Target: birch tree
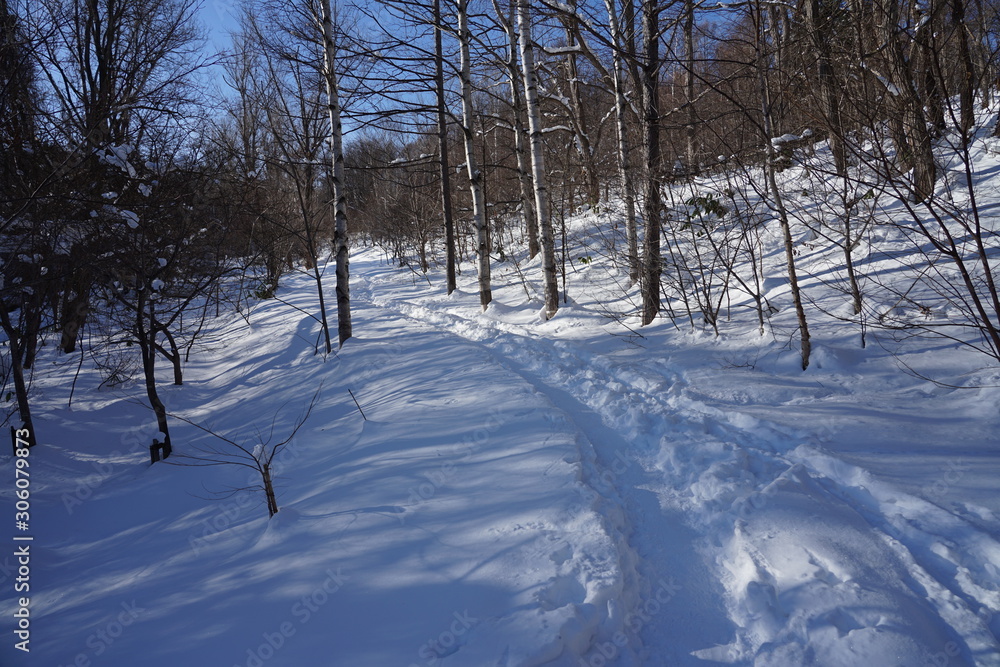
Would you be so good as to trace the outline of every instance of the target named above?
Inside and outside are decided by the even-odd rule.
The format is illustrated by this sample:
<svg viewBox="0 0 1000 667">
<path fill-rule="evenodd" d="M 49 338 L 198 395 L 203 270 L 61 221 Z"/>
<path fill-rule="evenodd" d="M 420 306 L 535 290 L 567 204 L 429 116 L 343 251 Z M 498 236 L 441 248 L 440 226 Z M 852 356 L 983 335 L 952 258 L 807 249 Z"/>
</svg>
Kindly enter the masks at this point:
<svg viewBox="0 0 1000 667">
<path fill-rule="evenodd" d="M 557 313 L 559 294 L 553 230 L 550 213 L 545 171 L 544 150 L 538 94 L 537 75 L 535 70 L 530 12 L 530 0 L 517 0 L 518 27 L 522 75 L 524 80 L 525 98 L 530 140 L 530 149 L 536 214 L 538 219 L 540 236 L 544 279 L 544 296 L 546 317 L 551 318 Z"/>
<path fill-rule="evenodd" d="M 459 46 L 460 60 L 459 76 L 461 93 L 462 115 L 461 127 L 465 157 L 465 165 L 472 202 L 473 221 L 476 233 L 475 248 L 477 263 L 478 283 L 481 307 L 485 310 L 492 300 L 489 249 L 489 232 L 486 210 L 482 171 L 480 170 L 475 139 L 476 114 L 473 104 L 473 89 L 471 55 L 471 35 L 468 22 L 468 0 L 456 0 L 457 37 Z"/>
<path fill-rule="evenodd" d="M 462 96 L 462 125 L 467 171 L 473 207 L 473 216 L 476 232 L 476 244 L 478 279 L 481 306 L 484 311 L 492 300 L 489 248 L 489 234 L 482 177 L 476 152 L 475 137 L 475 126 L 476 118 L 473 103 L 473 86 L 471 70 L 471 36 L 468 23 L 468 0 L 456 0 L 456 13 L 460 51 L 460 76 Z"/>
<path fill-rule="evenodd" d="M 563 11 L 559 13 L 564 29 L 566 43 L 565 58 L 566 105 L 575 138 L 574 145 L 581 164 L 587 191 L 587 203 L 595 207 L 600 201 L 600 184 L 594 157 L 594 151 L 588 129 L 581 94 L 577 57 L 582 45 L 580 43 L 576 0 L 568 0 Z"/>
<path fill-rule="evenodd" d="M 517 0 L 509 0 L 506 16 L 498 0 L 493 0 L 497 21 L 507 37 L 506 58 L 504 62 L 504 70 L 509 84 L 512 113 L 512 128 L 523 214 L 528 243 L 529 258 L 533 259 L 539 253 L 539 238 L 537 216 L 535 206 L 530 157 L 526 146 L 527 130 L 525 126 L 525 108 L 522 77 L 518 56 L 518 31 L 516 25 Z"/>
<path fill-rule="evenodd" d="M 330 126 L 330 136 L 332 171 L 332 179 L 335 214 L 334 248 L 336 260 L 336 291 L 338 315 L 338 337 L 341 347 L 352 334 L 352 326 L 350 306 L 349 261 L 349 245 L 347 225 L 347 211 L 344 170 L 343 131 L 342 127 L 340 97 L 336 72 L 337 48 L 334 31 L 333 16 L 330 0 L 321 0 L 321 15 L 323 55 L 323 72 L 328 100 L 327 104 Z"/>
<path fill-rule="evenodd" d="M 627 124 L 628 104 L 625 93 L 625 66 L 623 52 L 634 57 L 634 53 L 627 50 L 629 41 L 623 33 L 619 20 L 615 0 L 605 0 L 608 17 L 613 60 L 611 73 L 615 102 L 615 125 L 617 148 L 616 154 L 622 197 L 625 208 L 625 219 L 627 248 L 626 253 L 629 270 L 629 284 L 632 285 L 639 281 L 640 267 L 636 218 L 634 186 L 629 161 L 630 147 Z M 631 6 L 632 0 L 626 0 Z"/>
<path fill-rule="evenodd" d="M 695 56 L 694 37 L 695 15 L 695 0 L 684 0 L 682 26 L 684 46 L 684 80 L 683 84 L 684 92 L 685 119 L 684 130 L 685 161 L 687 173 L 693 175 L 699 171 L 698 156 L 696 141 L 696 133 L 697 115 L 695 103 Z"/>
</svg>

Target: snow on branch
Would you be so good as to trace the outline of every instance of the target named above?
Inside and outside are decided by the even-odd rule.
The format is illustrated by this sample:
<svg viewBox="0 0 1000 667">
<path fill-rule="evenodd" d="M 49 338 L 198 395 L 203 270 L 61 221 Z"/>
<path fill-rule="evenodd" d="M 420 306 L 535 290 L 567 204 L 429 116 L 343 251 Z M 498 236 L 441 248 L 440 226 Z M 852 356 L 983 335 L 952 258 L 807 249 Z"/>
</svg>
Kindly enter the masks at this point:
<svg viewBox="0 0 1000 667">
<path fill-rule="evenodd" d="M 556 56 L 559 55 L 571 54 L 575 53 L 580 54 L 584 53 L 584 49 L 578 44 L 569 46 L 553 47 L 543 47 L 543 51 L 548 55 Z"/>
</svg>

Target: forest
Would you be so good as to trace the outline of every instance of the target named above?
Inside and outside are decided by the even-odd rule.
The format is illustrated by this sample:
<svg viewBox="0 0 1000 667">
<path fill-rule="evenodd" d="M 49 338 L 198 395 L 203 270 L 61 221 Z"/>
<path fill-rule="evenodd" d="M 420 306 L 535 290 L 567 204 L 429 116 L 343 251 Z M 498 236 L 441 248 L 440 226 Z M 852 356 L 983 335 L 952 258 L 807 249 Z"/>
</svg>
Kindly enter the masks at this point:
<svg viewBox="0 0 1000 667">
<path fill-rule="evenodd" d="M 0 557 L 0 664 L 14 666 L 409 667 L 1000 666 L 1000 290 L 1000 60 L 1000 4 L 985 0 L 0 0 L 0 406 L 14 449 L 0 448 L 0 509 L 9 537 Z"/>
<path fill-rule="evenodd" d="M 208 317 L 274 296 L 282 275 L 301 271 L 315 284 L 322 335 L 316 349 L 328 355 L 351 336 L 349 248 L 377 245 L 391 261 L 420 273 L 444 266 L 444 291 L 452 293 L 463 262 L 474 262 L 482 308 L 492 301 L 491 271 L 514 262 L 520 244 L 542 264 L 545 318 L 555 316 L 565 295 L 567 215 L 616 211 L 605 257 L 629 273 L 622 290 L 639 289 L 633 312 L 645 326 L 662 317 L 720 335 L 734 301 L 745 304 L 763 331 L 775 309 L 764 292 L 769 279 L 789 282 L 803 370 L 810 361 L 809 323 L 817 307 L 799 287 L 793 229 L 798 224 L 842 258 L 828 282 L 849 297 L 850 308 L 834 314 L 864 342 L 869 329 L 935 335 L 1000 359 L 1000 298 L 995 281 L 996 241 L 973 162 L 974 151 L 990 150 L 995 119 L 983 117 L 997 91 L 998 14 L 995 5 L 979 0 L 746 2 L 478 0 L 333 4 L 329 0 L 251 1 L 222 8 L 233 17 L 232 49 L 210 52 L 195 0 L 3 0 L 0 194 L 2 369 L 8 421 L 31 430 L 31 387 L 39 348 L 48 345 L 100 369 L 107 387 L 141 378 L 161 435 L 154 444 L 165 458 L 171 451 L 167 413 L 157 393 L 161 383 L 183 384 L 185 363 Z M 887 226 L 906 238 L 910 249 L 898 262 L 904 279 L 885 280 L 864 270 Z M 765 275 L 761 235 L 776 226 L 785 248 L 784 276 Z M 778 181 L 794 163 L 804 174 L 791 192 Z M 332 281 L 321 269 L 331 257 L 337 265 Z"/>
</svg>

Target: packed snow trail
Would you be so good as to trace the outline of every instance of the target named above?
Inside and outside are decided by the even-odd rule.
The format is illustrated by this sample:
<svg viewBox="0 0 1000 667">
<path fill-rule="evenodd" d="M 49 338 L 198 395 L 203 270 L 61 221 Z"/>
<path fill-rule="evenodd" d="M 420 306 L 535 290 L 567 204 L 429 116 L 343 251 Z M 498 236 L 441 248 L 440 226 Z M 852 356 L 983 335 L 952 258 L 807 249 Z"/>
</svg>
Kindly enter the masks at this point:
<svg viewBox="0 0 1000 667">
<path fill-rule="evenodd" d="M 1000 664 L 997 630 L 1000 543 L 963 518 L 893 487 L 821 448 L 818 434 L 707 404 L 688 391 L 685 376 L 661 358 L 641 352 L 600 353 L 580 328 L 586 320 L 572 305 L 546 324 L 529 302 L 513 308 L 496 302 L 481 315 L 460 292 L 448 299 L 368 262 L 363 293 L 379 305 L 447 329 L 489 348 L 578 422 L 594 444 L 598 466 L 594 487 L 619 497 L 639 555 L 645 601 L 665 575 L 675 576 L 681 592 L 640 626 L 644 664 L 858 665 Z M 590 664 L 604 664 L 596 651 Z"/>
</svg>

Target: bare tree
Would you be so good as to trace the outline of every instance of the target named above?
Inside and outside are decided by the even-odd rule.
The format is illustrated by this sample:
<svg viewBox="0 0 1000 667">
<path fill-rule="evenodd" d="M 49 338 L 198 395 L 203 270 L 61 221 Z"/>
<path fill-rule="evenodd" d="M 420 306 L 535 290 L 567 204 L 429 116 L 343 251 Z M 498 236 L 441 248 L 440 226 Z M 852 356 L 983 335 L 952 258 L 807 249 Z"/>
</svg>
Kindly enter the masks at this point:
<svg viewBox="0 0 1000 667">
<path fill-rule="evenodd" d="M 551 319 L 557 312 L 559 295 L 553 230 L 550 214 L 541 119 L 531 26 L 530 0 L 517 0 L 518 32 L 530 141 L 532 176 L 535 198 L 535 206 L 539 227 L 544 277 L 544 294 L 546 317 Z"/>
<path fill-rule="evenodd" d="M 445 76 L 445 56 L 443 36 L 444 29 L 441 0 L 433 0 L 434 44 L 434 79 L 439 167 L 442 216 L 445 233 L 446 273 L 446 288 L 449 295 L 456 290 L 456 268 L 457 260 L 455 223 L 452 204 L 451 171 L 449 156 L 448 125 L 448 111 L 446 99 Z"/>
<path fill-rule="evenodd" d="M 774 127 L 771 90 L 768 78 L 768 61 L 765 13 L 761 4 L 757 2 L 752 8 L 754 21 L 757 28 L 755 44 L 758 81 L 761 105 L 762 129 L 764 133 L 765 149 L 765 162 L 764 167 L 769 205 L 778 216 L 784 244 L 787 275 L 792 294 L 799 329 L 801 364 L 803 371 L 808 367 L 811 349 L 811 340 L 795 263 L 795 257 L 788 211 L 781 191 L 778 186 L 776 178 L 776 137 Z"/>
<path fill-rule="evenodd" d="M 468 0 L 456 0 L 456 14 L 460 55 L 460 82 L 462 94 L 462 130 L 464 139 L 466 167 L 472 199 L 474 224 L 476 229 L 476 248 L 480 302 L 484 311 L 492 300 L 492 294 L 489 251 L 490 247 L 489 231 L 483 185 L 483 176 L 476 153 L 475 136 L 475 111 L 473 105 L 473 87 L 471 63 L 471 35 L 468 23 Z"/>
<path fill-rule="evenodd" d="M 523 87 L 524 83 L 518 56 L 517 5 L 516 0 L 510 0 L 506 13 L 497 0 L 493 0 L 497 21 L 507 36 L 507 49 L 504 64 L 505 74 L 509 83 L 512 112 L 512 127 L 522 210 L 527 234 L 529 258 L 534 258 L 540 250 L 539 246 L 537 214 L 535 206 L 530 157 L 525 144 L 528 137 L 528 132 L 525 126 L 525 107 Z"/>
<path fill-rule="evenodd" d="M 616 0 L 605 0 L 608 17 L 613 60 L 612 69 L 612 82 L 615 98 L 615 127 L 617 143 L 616 156 L 622 197 L 625 209 L 626 241 L 627 245 L 626 254 L 629 272 L 629 281 L 631 285 L 639 281 L 641 267 L 639 258 L 635 203 L 635 193 L 629 157 L 630 147 L 628 132 L 629 107 L 625 92 L 626 60 L 630 59 L 635 62 L 634 41 L 627 37 L 620 24 L 616 7 Z M 634 26 L 629 25 L 624 30 L 633 30 Z M 631 8 L 632 0 L 625 0 Z"/>
<path fill-rule="evenodd" d="M 327 104 L 330 127 L 329 141 L 331 146 L 332 178 L 335 213 L 334 250 L 336 258 L 336 287 L 338 314 L 338 337 L 341 347 L 352 334 L 352 324 L 350 306 L 349 261 L 349 244 L 348 239 L 346 193 L 344 185 L 344 159 L 340 96 L 336 70 L 337 58 L 337 46 L 333 25 L 333 14 L 329 0 L 322 0 L 321 9 L 323 56 L 323 71 L 327 95 Z"/>
<path fill-rule="evenodd" d="M 642 306 L 642 324 L 647 325 L 653 322 L 660 310 L 661 271 L 662 267 L 661 247 L 662 205 L 661 195 L 662 159 L 660 140 L 660 114 L 659 91 L 661 60 L 659 49 L 660 35 L 660 5 L 654 0 L 641 0 L 644 50 L 642 65 L 643 110 L 644 198 L 645 231 L 643 255 Z"/>
<path fill-rule="evenodd" d="M 208 62 L 200 50 L 201 40 L 195 21 L 196 0 L 40 0 L 32 17 L 36 33 L 46 35 L 38 51 L 41 71 L 45 73 L 55 127 L 71 154 L 59 176 L 86 170 L 91 173 L 89 189 L 99 182 L 103 168 L 93 151 L 127 145 L 137 148 L 178 126 L 196 100 L 191 77 Z M 65 290 L 61 309 L 62 349 L 68 353 L 75 350 L 78 332 L 86 320 L 94 274 L 83 271 L 71 276 L 72 288 Z M 103 221 L 99 217 L 86 221 L 93 233 L 76 235 L 91 240 L 77 250 L 90 260 L 100 254 L 99 227 Z M 101 193 L 83 192 L 84 197 L 99 201 Z"/>
<path fill-rule="evenodd" d="M 190 453 L 178 454 L 171 463 L 183 466 L 236 466 L 252 470 L 254 479 L 259 479 L 259 484 L 228 489 L 222 493 L 229 494 L 245 490 L 263 492 L 270 519 L 280 510 L 276 497 L 272 467 L 280 454 L 293 440 L 310 415 L 320 395 L 321 387 L 313 395 L 306 409 L 296 420 L 289 433 L 279 441 L 275 442 L 277 421 L 284 406 L 277 411 L 266 430 L 254 424 L 253 431 L 254 443 L 240 442 L 182 416 L 174 414 L 170 416 L 190 425 L 207 434 L 217 441 L 191 448 Z"/>
</svg>

